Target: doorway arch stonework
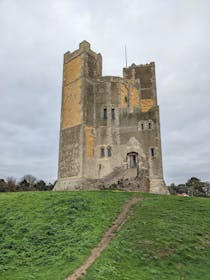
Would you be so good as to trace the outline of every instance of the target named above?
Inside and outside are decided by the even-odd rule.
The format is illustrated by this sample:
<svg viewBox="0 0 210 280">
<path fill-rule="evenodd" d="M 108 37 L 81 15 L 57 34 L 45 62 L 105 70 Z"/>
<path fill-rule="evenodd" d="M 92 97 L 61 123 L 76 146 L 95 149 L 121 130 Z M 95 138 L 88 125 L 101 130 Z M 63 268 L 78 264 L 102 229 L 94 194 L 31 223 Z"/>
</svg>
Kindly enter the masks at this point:
<svg viewBox="0 0 210 280">
<path fill-rule="evenodd" d="M 131 153 L 128 153 L 126 157 L 127 165 L 128 168 L 138 168 L 139 166 L 139 158 L 138 153 L 134 152 L 129 152 Z"/>
<path fill-rule="evenodd" d="M 142 148 L 140 143 L 135 137 L 131 137 L 128 142 L 127 142 L 125 151 L 124 152 L 124 159 L 127 163 L 127 155 L 131 153 L 136 153 L 138 156 L 138 166 L 137 166 L 139 169 L 144 168 L 148 168 L 147 162 L 146 160 L 146 156 Z"/>
</svg>

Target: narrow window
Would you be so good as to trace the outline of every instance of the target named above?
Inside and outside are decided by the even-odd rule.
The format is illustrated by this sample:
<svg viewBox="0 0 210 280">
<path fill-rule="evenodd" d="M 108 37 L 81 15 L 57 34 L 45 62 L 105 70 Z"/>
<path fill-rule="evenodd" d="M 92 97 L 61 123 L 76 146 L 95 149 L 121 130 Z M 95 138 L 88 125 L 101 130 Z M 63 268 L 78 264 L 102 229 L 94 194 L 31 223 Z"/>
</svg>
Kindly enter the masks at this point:
<svg viewBox="0 0 210 280">
<path fill-rule="evenodd" d="M 152 129 L 152 125 L 150 121 L 148 124 L 148 128 L 151 129 Z"/>
<path fill-rule="evenodd" d="M 151 150 L 151 157 L 154 157 L 155 156 L 155 152 L 154 148 L 151 148 L 150 152 Z"/>
<path fill-rule="evenodd" d="M 144 124 L 142 122 L 141 124 L 141 128 L 143 131 L 144 127 Z"/>
<path fill-rule="evenodd" d="M 107 119 L 107 109 L 106 106 L 103 110 L 103 119 Z"/>
<path fill-rule="evenodd" d="M 104 147 L 101 147 L 100 154 L 101 159 L 102 158 L 105 157 L 105 151 Z"/>
<path fill-rule="evenodd" d="M 128 100 L 127 96 L 124 97 L 125 103 L 129 102 L 128 101 Z"/>
<path fill-rule="evenodd" d="M 115 109 L 113 107 L 111 111 L 112 119 L 113 121 L 115 118 Z"/>
<path fill-rule="evenodd" d="M 111 157 L 112 155 L 112 151 L 110 146 L 108 147 L 107 148 L 107 153 L 108 157 Z"/>
</svg>

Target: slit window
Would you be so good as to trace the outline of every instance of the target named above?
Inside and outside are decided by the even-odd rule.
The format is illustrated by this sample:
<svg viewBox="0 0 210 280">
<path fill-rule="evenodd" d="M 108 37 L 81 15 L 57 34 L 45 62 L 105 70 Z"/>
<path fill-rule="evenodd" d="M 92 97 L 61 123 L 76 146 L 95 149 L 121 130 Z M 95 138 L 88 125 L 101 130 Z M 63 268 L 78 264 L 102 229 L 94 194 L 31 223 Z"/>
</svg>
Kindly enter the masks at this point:
<svg viewBox="0 0 210 280">
<path fill-rule="evenodd" d="M 148 124 L 148 128 L 151 129 L 152 129 L 152 125 L 150 121 Z"/>
<path fill-rule="evenodd" d="M 141 123 L 141 129 L 144 130 L 144 125 L 145 124 Z"/>
<path fill-rule="evenodd" d="M 112 120 L 116 119 L 115 118 L 115 110 L 116 109 L 112 108 L 111 111 Z"/>
<path fill-rule="evenodd" d="M 154 159 L 155 153 L 155 149 L 153 148 L 150 149 L 151 154 L 151 158 L 152 156 Z"/>
<path fill-rule="evenodd" d="M 111 157 L 112 155 L 112 151 L 110 145 L 107 149 L 107 153 L 108 157 Z"/>
<path fill-rule="evenodd" d="M 100 156 L 101 158 L 105 157 L 105 151 L 104 147 L 101 147 L 100 152 Z"/>
<path fill-rule="evenodd" d="M 106 106 L 103 110 L 103 119 L 107 119 L 107 109 Z"/>
</svg>

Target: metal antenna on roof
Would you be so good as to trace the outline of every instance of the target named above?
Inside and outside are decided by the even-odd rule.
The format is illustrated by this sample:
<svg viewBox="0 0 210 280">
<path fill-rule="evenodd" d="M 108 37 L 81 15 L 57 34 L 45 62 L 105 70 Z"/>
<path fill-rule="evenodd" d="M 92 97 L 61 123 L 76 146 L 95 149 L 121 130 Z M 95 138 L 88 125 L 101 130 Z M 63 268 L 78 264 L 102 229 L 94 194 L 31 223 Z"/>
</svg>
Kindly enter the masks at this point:
<svg viewBox="0 0 210 280">
<path fill-rule="evenodd" d="M 125 45 L 125 59 L 126 69 L 127 67 L 127 54 L 126 43 Z"/>
</svg>

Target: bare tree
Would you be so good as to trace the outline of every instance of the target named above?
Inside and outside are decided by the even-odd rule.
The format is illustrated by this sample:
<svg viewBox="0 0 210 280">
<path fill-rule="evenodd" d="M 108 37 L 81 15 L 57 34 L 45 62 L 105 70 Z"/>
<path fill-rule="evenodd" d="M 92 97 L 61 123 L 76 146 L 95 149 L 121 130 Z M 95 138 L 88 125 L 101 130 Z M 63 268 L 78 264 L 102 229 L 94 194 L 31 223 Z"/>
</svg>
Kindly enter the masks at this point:
<svg viewBox="0 0 210 280">
<path fill-rule="evenodd" d="M 7 182 L 3 179 L 0 179 L 0 192 L 7 192 L 8 190 Z"/>
<path fill-rule="evenodd" d="M 8 190 L 11 192 L 15 192 L 17 187 L 16 184 L 16 179 L 12 177 L 7 177 L 6 181 L 7 183 Z"/>
<path fill-rule="evenodd" d="M 24 175 L 22 179 L 21 180 L 21 181 L 25 181 L 29 184 L 29 188 L 32 189 L 34 186 L 36 182 L 36 177 L 32 176 L 34 175 L 26 174 L 28 175 Z"/>
</svg>

